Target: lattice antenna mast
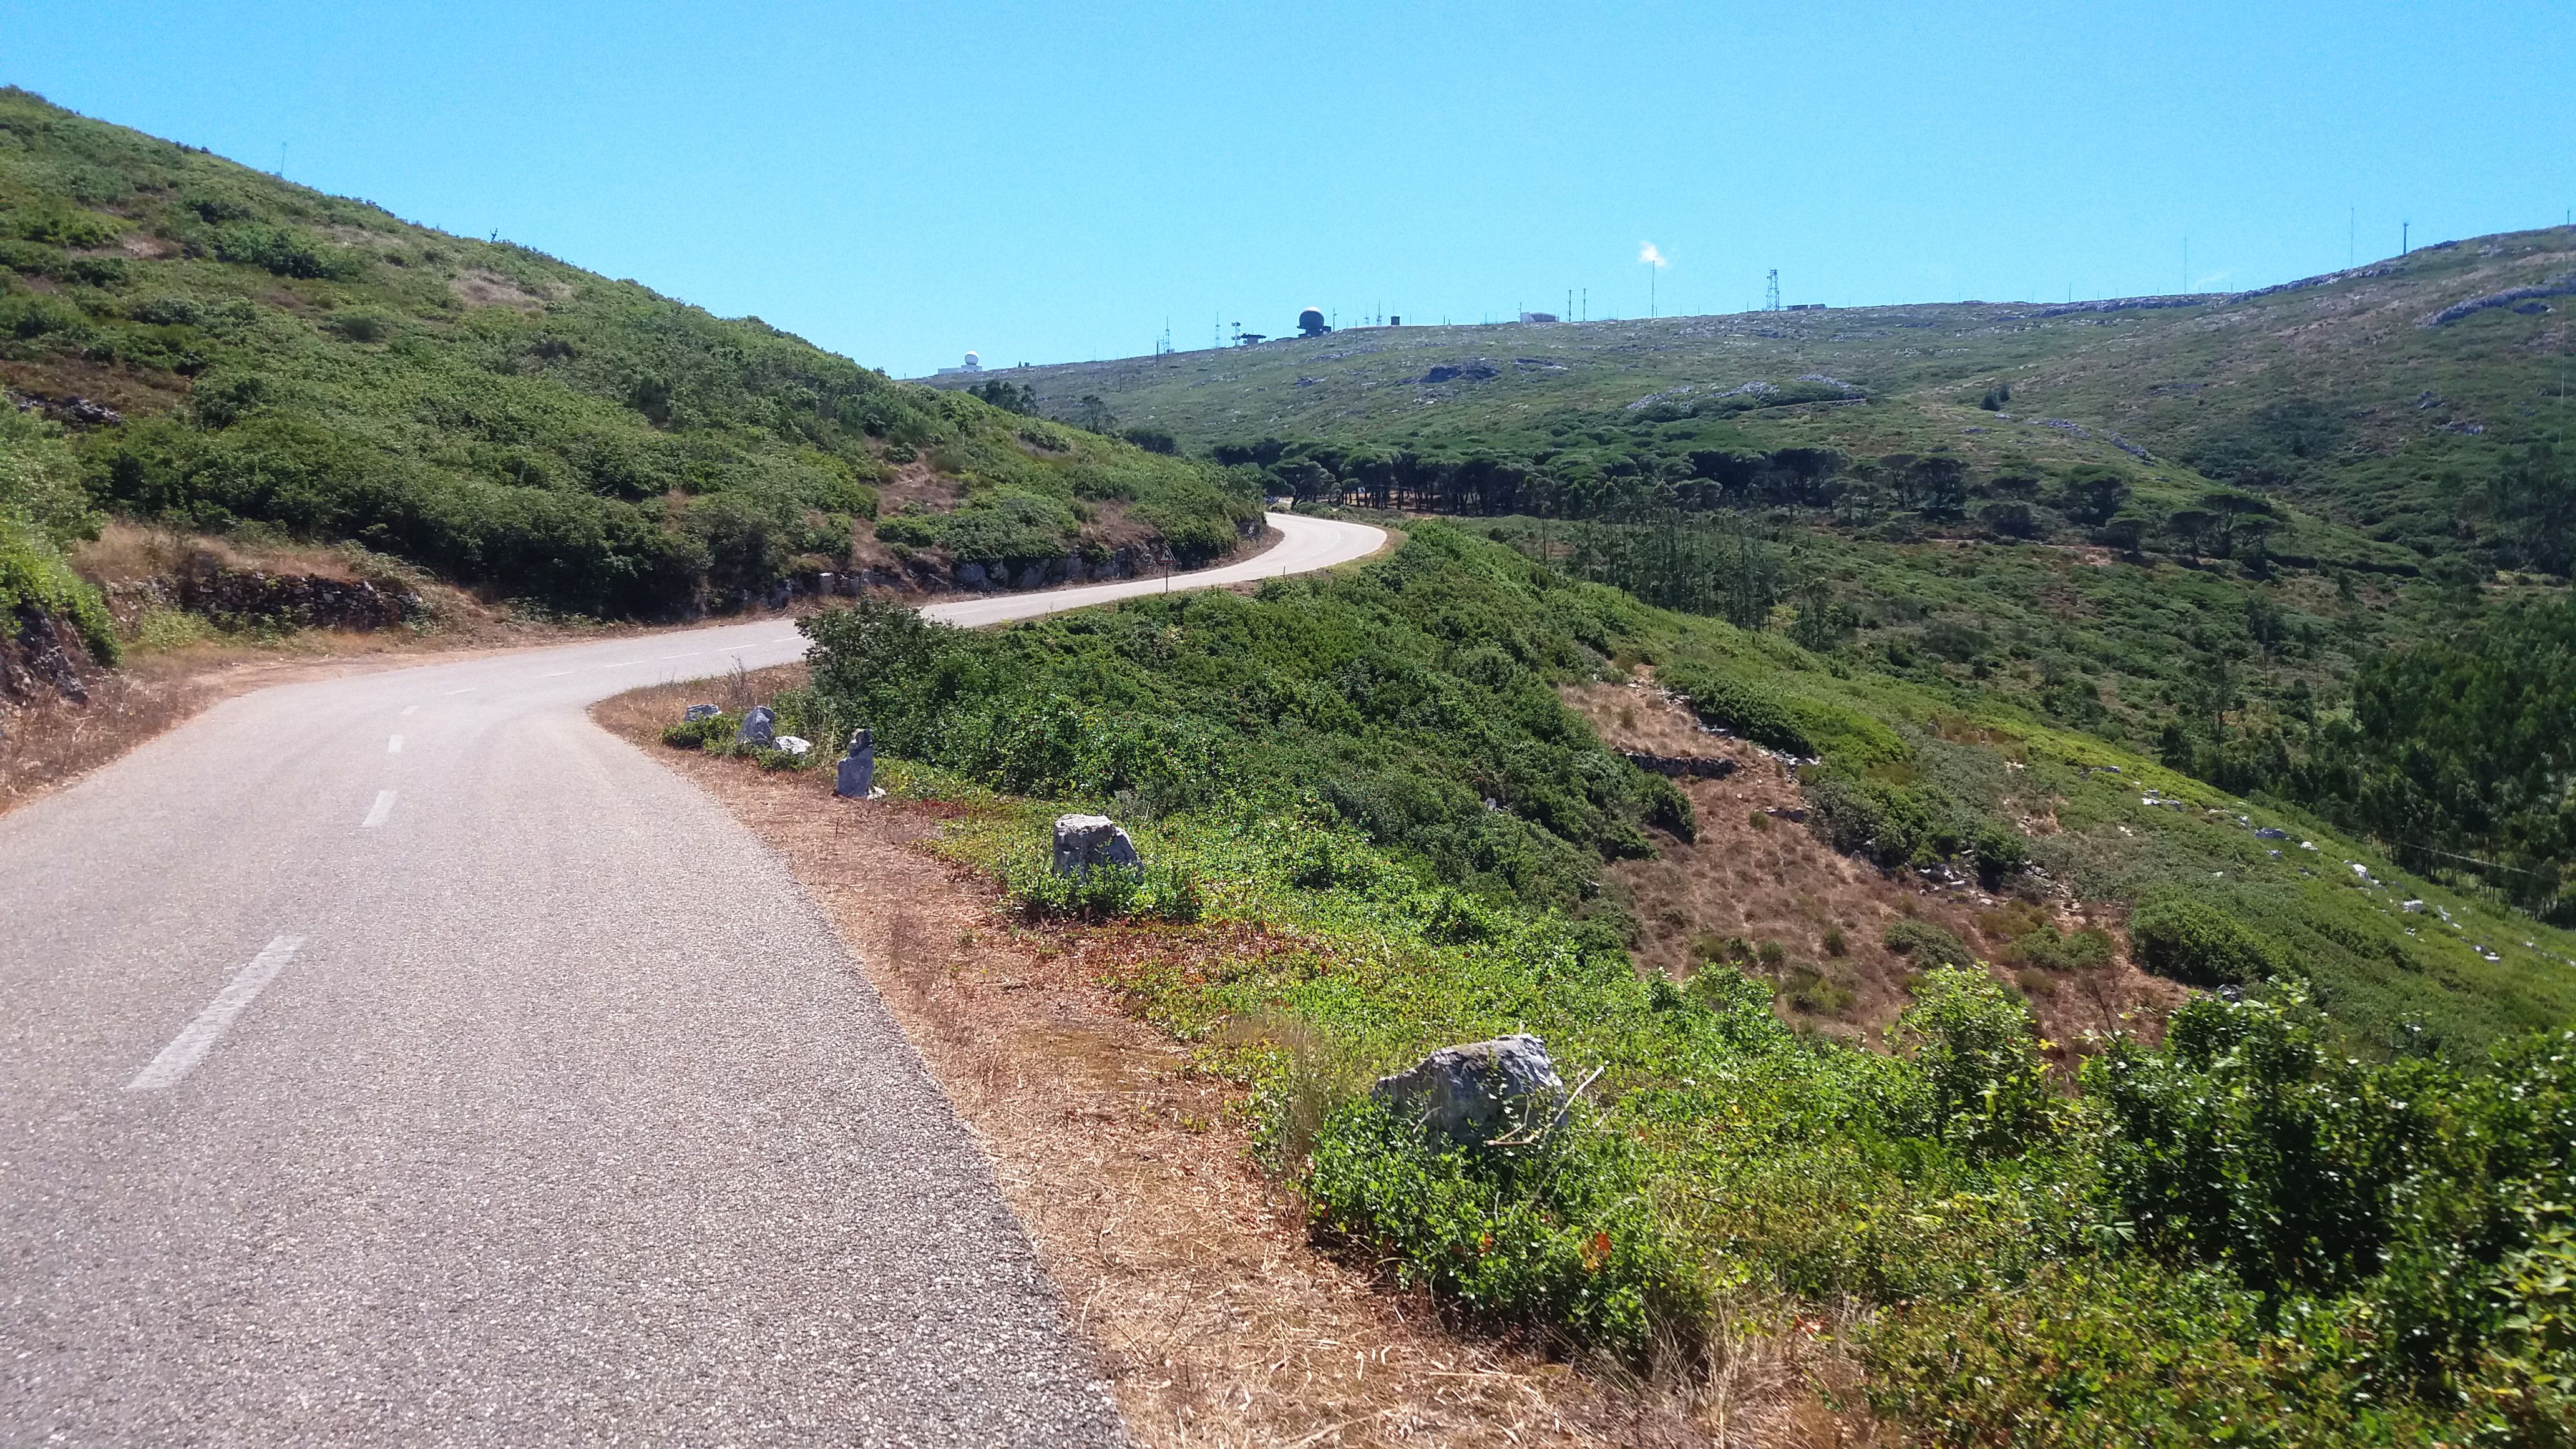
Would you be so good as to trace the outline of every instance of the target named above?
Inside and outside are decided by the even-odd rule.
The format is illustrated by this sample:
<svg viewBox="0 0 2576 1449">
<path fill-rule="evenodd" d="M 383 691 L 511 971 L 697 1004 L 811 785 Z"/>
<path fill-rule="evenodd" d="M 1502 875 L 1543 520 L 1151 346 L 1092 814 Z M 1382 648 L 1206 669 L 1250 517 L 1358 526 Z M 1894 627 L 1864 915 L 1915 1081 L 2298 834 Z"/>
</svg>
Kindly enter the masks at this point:
<svg viewBox="0 0 2576 1449">
<path fill-rule="evenodd" d="M 1779 282 L 1779 273 L 1777 267 L 1768 270 L 1764 310 L 1774 312 L 1780 311 L 1782 306 Z"/>
</svg>

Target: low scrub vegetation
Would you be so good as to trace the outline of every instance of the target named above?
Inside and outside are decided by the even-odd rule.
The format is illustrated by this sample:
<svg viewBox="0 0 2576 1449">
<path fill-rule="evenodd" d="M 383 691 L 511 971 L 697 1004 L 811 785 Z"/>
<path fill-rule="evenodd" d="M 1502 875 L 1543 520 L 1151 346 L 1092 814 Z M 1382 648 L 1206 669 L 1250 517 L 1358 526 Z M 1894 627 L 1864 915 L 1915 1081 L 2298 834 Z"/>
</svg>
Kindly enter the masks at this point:
<svg viewBox="0 0 2576 1449">
<path fill-rule="evenodd" d="M 203 532 L 258 526 L 309 542 L 349 540 L 553 611 L 663 617 L 762 597 L 793 576 L 847 568 L 881 510 L 904 546 L 947 549 L 955 562 L 1030 564 L 1098 547 L 1095 505 L 1120 509 L 1119 542 L 1151 540 L 1188 559 L 1229 551 L 1259 495 L 1221 470 L 1059 424 L 1031 442 L 1026 419 L 978 400 L 899 383 L 750 318 L 724 319 L 510 244 L 464 239 L 405 224 L 373 206 L 297 188 L 210 155 L 72 115 L 14 88 L 0 93 L 0 377 L 78 419 L 77 471 L 98 506 Z M 881 504 L 889 488 L 936 510 L 896 522 Z"/>
<path fill-rule="evenodd" d="M 866 722 L 913 788 L 976 796 L 943 848 L 990 871 L 1030 917 L 1142 935 L 1113 982 L 1143 1016 L 1246 1085 L 1265 1161 L 1305 1195 L 1317 1233 L 1434 1290 L 1469 1320 L 1534 1329 L 1629 1363 L 1692 1373 L 1737 1330 L 1838 1305 L 1873 1408 L 1924 1442 L 2544 1443 L 2569 1433 L 2576 1339 L 2559 1324 L 2569 1193 L 2568 1065 L 2566 939 L 2536 924 L 2508 969 L 2457 941 L 2426 941 L 2396 893 L 2474 922 L 2467 901 L 2405 879 L 2312 823 L 2259 835 L 2251 808 L 2150 762 L 2021 718 L 1964 718 L 1902 683 L 1843 677 L 1787 641 L 1652 609 L 1436 524 L 1357 575 L 1165 601 L 972 636 L 878 605 L 813 618 L 812 683 L 778 702 L 814 738 Z M 1606 752 L 1555 687 L 1648 667 L 1710 723 L 1800 748 L 1813 830 L 1895 870 L 1982 874 L 2001 895 L 1977 931 L 2003 945 L 1990 969 L 1954 934 L 1914 920 L 1890 928 L 1914 997 L 1883 1052 L 1829 1040 L 1800 1025 L 1837 989 L 1827 969 L 1716 935 L 1677 981 L 1634 969 L 1623 911 L 1597 888 L 1605 864 L 1695 828 L 1670 786 Z M 1559 1124 L 1478 1149 L 1436 1145 L 1364 1091 L 1432 1046 L 1533 1031 L 1584 1091 Z M 2043 903 L 2064 896 L 2129 908 L 2134 949 L 2180 977 L 2229 984 L 2152 1031 L 2087 1042 L 2056 1071 L 2004 967 L 2098 970 L 2119 944 L 2101 928 L 2060 929 Z M 1099 884 L 1046 872 L 1046 820 L 1068 804 L 1110 810 L 1134 831 L 1146 868 Z"/>
</svg>

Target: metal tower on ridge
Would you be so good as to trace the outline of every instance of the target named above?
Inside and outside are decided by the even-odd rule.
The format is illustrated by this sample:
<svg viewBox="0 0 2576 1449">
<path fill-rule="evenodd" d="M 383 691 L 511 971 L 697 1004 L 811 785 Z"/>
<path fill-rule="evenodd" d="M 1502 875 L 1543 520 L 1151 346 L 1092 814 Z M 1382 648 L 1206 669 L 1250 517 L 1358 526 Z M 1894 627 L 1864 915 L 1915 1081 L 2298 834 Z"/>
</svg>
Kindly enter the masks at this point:
<svg viewBox="0 0 2576 1449">
<path fill-rule="evenodd" d="M 1764 310 L 1776 312 L 1782 310 L 1778 268 L 1773 268 L 1768 271 Z"/>
</svg>

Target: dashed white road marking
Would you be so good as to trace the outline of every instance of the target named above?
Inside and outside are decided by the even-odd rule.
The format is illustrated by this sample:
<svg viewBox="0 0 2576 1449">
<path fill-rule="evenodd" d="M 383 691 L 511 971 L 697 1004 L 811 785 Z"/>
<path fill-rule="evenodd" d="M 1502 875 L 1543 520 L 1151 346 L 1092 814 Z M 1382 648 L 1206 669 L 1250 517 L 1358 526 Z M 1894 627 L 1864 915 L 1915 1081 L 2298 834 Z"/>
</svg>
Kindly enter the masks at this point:
<svg viewBox="0 0 2576 1449">
<path fill-rule="evenodd" d="M 177 1084 L 193 1069 L 262 990 L 287 965 L 304 941 L 300 936 L 278 936 L 253 958 L 194 1020 L 179 1033 L 124 1089 L 130 1091 L 157 1089 Z"/>
<path fill-rule="evenodd" d="M 545 679 L 549 679 L 559 677 L 575 672 L 571 670 L 563 670 L 540 675 L 536 678 Z"/>
<path fill-rule="evenodd" d="M 398 754 L 402 752 L 404 737 L 401 733 L 390 735 L 387 751 L 388 754 Z"/>
<path fill-rule="evenodd" d="M 396 792 L 389 789 L 379 791 L 368 813 L 362 822 L 362 829 L 382 826 L 388 818 L 397 798 Z"/>
<path fill-rule="evenodd" d="M 658 656 L 656 662 L 685 658 L 697 657 L 705 651 L 688 651 L 690 652 Z"/>
<path fill-rule="evenodd" d="M 476 687 L 468 687 L 444 692 L 446 696 L 451 696 L 460 695 L 466 693 L 475 692 Z"/>
<path fill-rule="evenodd" d="M 409 716 L 415 714 L 419 708 L 418 704 L 414 704 L 404 708 L 400 713 L 403 716 Z"/>
</svg>

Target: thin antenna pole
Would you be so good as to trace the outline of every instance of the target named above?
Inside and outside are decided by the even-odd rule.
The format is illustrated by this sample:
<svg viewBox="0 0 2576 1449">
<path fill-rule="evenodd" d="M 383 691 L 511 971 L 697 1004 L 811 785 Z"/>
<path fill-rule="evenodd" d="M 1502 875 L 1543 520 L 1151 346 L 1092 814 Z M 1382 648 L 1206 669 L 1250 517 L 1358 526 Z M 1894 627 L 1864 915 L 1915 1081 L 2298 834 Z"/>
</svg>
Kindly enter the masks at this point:
<svg viewBox="0 0 2576 1449">
<path fill-rule="evenodd" d="M 2357 263 L 2357 207 L 2348 208 L 2348 253 L 2347 264 L 2348 268 Z"/>
</svg>

